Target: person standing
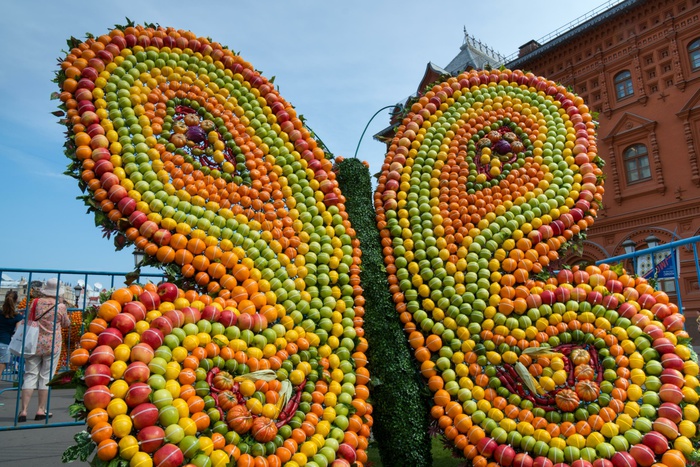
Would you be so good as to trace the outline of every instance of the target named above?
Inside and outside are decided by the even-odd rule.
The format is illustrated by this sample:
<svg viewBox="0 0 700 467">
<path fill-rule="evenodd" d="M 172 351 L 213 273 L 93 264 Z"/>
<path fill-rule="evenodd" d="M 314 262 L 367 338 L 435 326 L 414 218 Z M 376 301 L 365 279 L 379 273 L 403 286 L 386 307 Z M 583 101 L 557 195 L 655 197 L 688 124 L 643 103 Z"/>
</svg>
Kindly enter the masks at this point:
<svg viewBox="0 0 700 467">
<path fill-rule="evenodd" d="M 22 314 L 16 310 L 16 306 L 18 295 L 16 291 L 12 290 L 7 292 L 2 308 L 2 312 L 0 315 L 0 374 L 2 374 L 10 360 L 9 344 L 17 324 L 22 318 Z"/>
<path fill-rule="evenodd" d="M 46 406 L 48 399 L 48 389 L 47 385 L 54 373 L 60 357 L 62 342 L 61 327 L 66 327 L 70 325 L 66 306 L 63 302 L 64 290 L 56 278 L 50 278 L 39 292 L 41 296 L 33 301 L 30 307 L 29 319 L 37 322 L 39 326 L 39 333 L 37 349 L 34 355 L 25 357 L 24 372 L 21 401 L 21 410 L 18 417 L 18 422 L 26 421 L 28 407 L 35 389 L 38 389 L 38 407 L 34 420 L 45 420 L 53 415 L 46 413 Z"/>
</svg>

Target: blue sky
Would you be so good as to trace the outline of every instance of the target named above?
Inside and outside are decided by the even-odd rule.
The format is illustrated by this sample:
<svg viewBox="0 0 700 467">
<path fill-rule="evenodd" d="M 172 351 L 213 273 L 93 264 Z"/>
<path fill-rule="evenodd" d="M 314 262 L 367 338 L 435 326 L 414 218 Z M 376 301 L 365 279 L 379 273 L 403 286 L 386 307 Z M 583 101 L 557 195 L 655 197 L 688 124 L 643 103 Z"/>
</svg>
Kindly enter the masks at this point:
<svg viewBox="0 0 700 467">
<path fill-rule="evenodd" d="M 463 40 L 463 29 L 504 55 L 512 54 L 527 41 L 540 38 L 597 7 L 605 2 L 548 0 L 484 2 L 446 0 L 438 3 L 414 0 L 333 2 L 329 1 L 125 2 L 27 1 L 5 2 L 0 20 L 0 190 L 0 268 L 89 270 L 94 271 L 129 271 L 133 269 L 131 249 L 115 252 L 112 242 L 104 238 L 81 201 L 74 199 L 81 194 L 76 181 L 62 174 L 68 161 L 63 154 L 64 130 L 52 114 L 58 103 L 48 98 L 57 88 L 51 81 L 70 35 L 83 40 L 86 33 L 105 34 L 114 24 L 125 24 L 125 18 L 191 30 L 197 35 L 208 36 L 240 53 L 268 78 L 274 76 L 283 97 L 292 103 L 335 155 L 352 156 L 368 119 L 381 107 L 401 101 L 414 92 L 429 61 L 445 67 L 458 52 Z M 388 125 L 386 110 L 374 119 L 362 141 L 358 157 L 369 162 L 373 173 L 380 169 L 385 147 L 370 136 Z"/>
</svg>

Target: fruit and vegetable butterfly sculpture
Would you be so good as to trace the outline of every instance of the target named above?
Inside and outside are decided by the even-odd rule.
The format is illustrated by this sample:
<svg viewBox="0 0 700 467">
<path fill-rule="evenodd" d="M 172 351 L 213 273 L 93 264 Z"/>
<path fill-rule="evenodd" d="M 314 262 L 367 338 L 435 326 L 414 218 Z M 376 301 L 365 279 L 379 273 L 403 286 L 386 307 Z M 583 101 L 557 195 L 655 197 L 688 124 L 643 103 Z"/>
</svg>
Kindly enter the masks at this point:
<svg viewBox="0 0 700 467">
<path fill-rule="evenodd" d="M 72 39 L 57 78 L 68 134 L 65 153 L 72 161 L 69 168 L 86 192 L 84 199 L 108 234 L 115 234 L 118 247 L 131 243 L 147 255 L 146 264 L 159 265 L 181 280 L 182 290 L 172 283 L 118 288 L 87 320 L 80 347 L 70 355 L 80 387 L 74 413 L 84 409 L 89 429 L 77 438 L 81 454 L 96 446 L 95 464 L 169 467 L 188 463 L 198 466 L 344 465 L 365 461 L 373 408 L 368 404 L 367 344 L 363 336 L 364 299 L 359 285 L 360 249 L 327 155 L 274 85 L 239 56 L 215 42 L 179 29 L 128 25 L 82 42 Z"/>
<path fill-rule="evenodd" d="M 517 70 L 470 71 L 431 87 L 408 108 L 385 158 L 374 199 L 393 299 L 418 364 L 432 394 L 431 416 L 450 444 L 475 467 L 498 466 L 511 467 L 648 467 L 654 465 L 679 467 L 698 459 L 698 365 L 684 328 L 684 317 L 663 291 L 608 265 L 562 268 L 558 261 L 563 250 L 577 241 L 593 221 L 603 195 L 601 163 L 596 151 L 595 122 L 581 99 L 555 83 Z"/>
</svg>

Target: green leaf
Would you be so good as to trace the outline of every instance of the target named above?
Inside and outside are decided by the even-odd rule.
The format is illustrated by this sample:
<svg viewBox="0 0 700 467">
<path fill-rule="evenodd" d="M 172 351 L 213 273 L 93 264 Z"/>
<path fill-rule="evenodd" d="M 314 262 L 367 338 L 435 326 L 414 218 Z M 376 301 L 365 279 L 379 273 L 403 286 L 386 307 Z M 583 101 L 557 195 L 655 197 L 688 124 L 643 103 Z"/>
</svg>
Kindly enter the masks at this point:
<svg viewBox="0 0 700 467">
<path fill-rule="evenodd" d="M 87 416 L 88 411 L 84 404 L 80 402 L 69 405 L 69 413 L 72 418 L 80 420 L 85 419 Z"/>
</svg>

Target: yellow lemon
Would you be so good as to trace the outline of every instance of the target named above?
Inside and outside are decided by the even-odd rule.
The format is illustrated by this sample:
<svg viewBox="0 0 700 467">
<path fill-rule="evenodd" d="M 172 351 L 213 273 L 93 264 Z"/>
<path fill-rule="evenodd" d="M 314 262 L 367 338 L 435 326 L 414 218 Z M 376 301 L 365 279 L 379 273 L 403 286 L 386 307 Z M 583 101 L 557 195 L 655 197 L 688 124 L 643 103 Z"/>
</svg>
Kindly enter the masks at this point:
<svg viewBox="0 0 700 467">
<path fill-rule="evenodd" d="M 557 448 L 563 450 L 566 448 L 566 441 L 562 438 L 552 438 L 549 443 L 551 449 L 552 448 Z"/>
<path fill-rule="evenodd" d="M 120 456 L 128 460 L 132 458 L 139 450 L 139 445 L 138 441 L 133 435 L 128 435 L 123 437 L 118 443 Z"/>
<path fill-rule="evenodd" d="M 593 432 L 587 437 L 586 442 L 586 447 L 589 447 L 594 448 L 600 444 L 605 442 L 605 438 L 604 437 L 601 433 L 597 432 Z"/>
<path fill-rule="evenodd" d="M 182 362 L 188 355 L 188 350 L 181 346 L 176 346 L 172 351 L 172 357 L 175 362 Z"/>
<path fill-rule="evenodd" d="M 636 384 L 632 384 L 628 387 L 627 392 L 627 396 L 630 401 L 634 401 L 638 400 L 642 397 L 643 393 L 643 392 L 642 388 L 638 385 Z"/>
<path fill-rule="evenodd" d="M 607 438 L 610 439 L 615 436 L 619 434 L 619 429 L 618 425 L 612 422 L 606 422 L 601 428 L 600 433 Z M 618 419 L 619 421 L 619 416 Z"/>
<path fill-rule="evenodd" d="M 180 395 L 181 388 L 179 382 L 176 380 L 169 380 L 167 381 L 166 382 L 165 389 L 169 391 L 173 398 L 174 399 L 178 398 Z"/>
<path fill-rule="evenodd" d="M 519 433 L 524 436 L 532 436 L 534 432 L 534 428 L 530 423 L 525 421 L 521 421 L 521 422 L 517 424 L 517 428 L 516 428 Z"/>
<path fill-rule="evenodd" d="M 678 428 L 681 435 L 692 439 L 695 435 L 697 430 L 694 422 L 692 422 L 689 420 L 683 420 L 678 424 Z"/>
<path fill-rule="evenodd" d="M 213 449 L 213 442 L 211 438 L 205 436 L 201 436 L 199 437 L 200 449 L 208 456 L 212 453 Z"/>
<path fill-rule="evenodd" d="M 110 386 L 110 392 L 114 398 L 123 399 L 125 396 L 130 386 L 124 380 L 118 379 L 113 382 Z"/>
<path fill-rule="evenodd" d="M 134 346 L 140 342 L 140 334 L 136 332 L 131 332 L 124 337 L 124 344 L 128 346 L 129 348 L 133 348 Z"/>
<path fill-rule="evenodd" d="M 110 365 L 111 376 L 116 380 L 118 380 L 122 377 L 128 366 L 126 362 L 121 360 L 117 360 Z"/>
<path fill-rule="evenodd" d="M 679 345 L 675 347 L 675 351 L 676 355 L 680 357 L 681 359 L 685 361 L 689 359 L 690 357 L 690 350 L 687 346 L 683 345 Z"/>
<path fill-rule="evenodd" d="M 629 416 L 633 418 L 637 417 L 639 415 L 640 411 L 640 407 L 638 403 L 633 401 L 630 401 L 625 404 L 624 413 Z"/>
<path fill-rule="evenodd" d="M 172 361 L 167 363 L 165 374 L 164 376 L 166 380 L 172 380 L 176 379 L 179 375 L 181 371 L 181 367 L 179 363 Z"/>
<path fill-rule="evenodd" d="M 559 357 L 553 357 L 550 362 L 550 367 L 555 371 L 564 370 L 565 366 L 563 359 Z"/>
<path fill-rule="evenodd" d="M 684 373 L 687 375 L 694 376 L 698 376 L 700 370 L 698 364 L 690 360 L 688 360 L 684 362 Z"/>
<path fill-rule="evenodd" d="M 181 419 L 189 416 L 189 407 L 186 401 L 181 398 L 177 398 L 173 400 L 172 404 L 178 411 L 179 415 Z"/>
<path fill-rule="evenodd" d="M 114 398 L 108 403 L 107 410 L 109 417 L 113 419 L 119 415 L 126 414 L 128 410 L 128 408 L 124 400 L 120 398 Z"/>
<path fill-rule="evenodd" d="M 127 436 L 131 431 L 133 426 L 133 422 L 129 416 L 125 414 L 120 414 L 115 417 L 112 421 L 112 426 L 114 435 L 118 438 L 123 438 Z"/>
<path fill-rule="evenodd" d="M 638 368 L 635 368 L 631 370 L 630 375 L 630 380 L 635 384 L 639 386 L 643 385 L 645 383 L 646 379 L 646 374 L 642 369 Z"/>
<path fill-rule="evenodd" d="M 182 345 L 187 351 L 191 351 L 198 347 L 199 345 L 199 340 L 197 336 L 193 335 L 190 335 L 185 337 L 182 343 Z"/>
<path fill-rule="evenodd" d="M 213 467 L 226 467 L 230 461 L 230 457 L 224 450 L 218 449 L 212 452 L 210 456 L 210 460 Z"/>
<path fill-rule="evenodd" d="M 616 421 L 616 424 L 619 429 L 619 431 L 623 433 L 632 428 L 634 422 L 631 416 L 624 413 L 619 415 Z"/>
<path fill-rule="evenodd" d="M 586 440 L 584 436 L 580 434 L 573 434 L 567 438 L 567 445 L 575 447 L 579 449 L 580 449 L 584 448 L 586 444 Z"/>
<path fill-rule="evenodd" d="M 673 448 L 682 452 L 686 457 L 691 454 L 694 450 L 693 444 L 688 437 L 684 436 L 680 436 L 673 441 Z"/>
<path fill-rule="evenodd" d="M 153 461 L 149 454 L 142 452 L 138 452 L 133 455 L 130 461 L 130 467 L 153 467 Z"/>
<path fill-rule="evenodd" d="M 197 427 L 195 421 L 188 417 L 183 417 L 178 421 L 178 425 L 183 428 L 186 436 L 194 436 L 197 432 Z"/>
<path fill-rule="evenodd" d="M 126 362 L 129 358 L 131 353 L 131 347 L 126 344 L 120 344 L 114 349 L 115 359 L 118 361 Z"/>
<path fill-rule="evenodd" d="M 563 385 L 567 380 L 567 375 L 566 371 L 562 370 L 556 370 L 552 376 L 553 381 L 554 381 L 557 386 Z"/>
<path fill-rule="evenodd" d="M 697 422 L 699 418 L 700 414 L 700 410 L 697 406 L 688 404 L 683 409 L 684 418 L 692 422 Z"/>
<path fill-rule="evenodd" d="M 554 381 L 551 377 L 544 376 L 540 378 L 540 384 L 545 391 L 551 391 L 556 388 L 556 384 Z"/>
<path fill-rule="evenodd" d="M 544 429 L 536 429 L 533 435 L 536 441 L 542 441 L 546 443 L 549 443 L 551 439 L 551 434 Z"/>
<path fill-rule="evenodd" d="M 700 399 L 700 395 L 697 393 L 695 389 L 692 389 L 686 386 L 685 385 L 682 389 L 683 396 L 683 400 L 688 403 L 691 404 L 697 404 Z"/>
</svg>

